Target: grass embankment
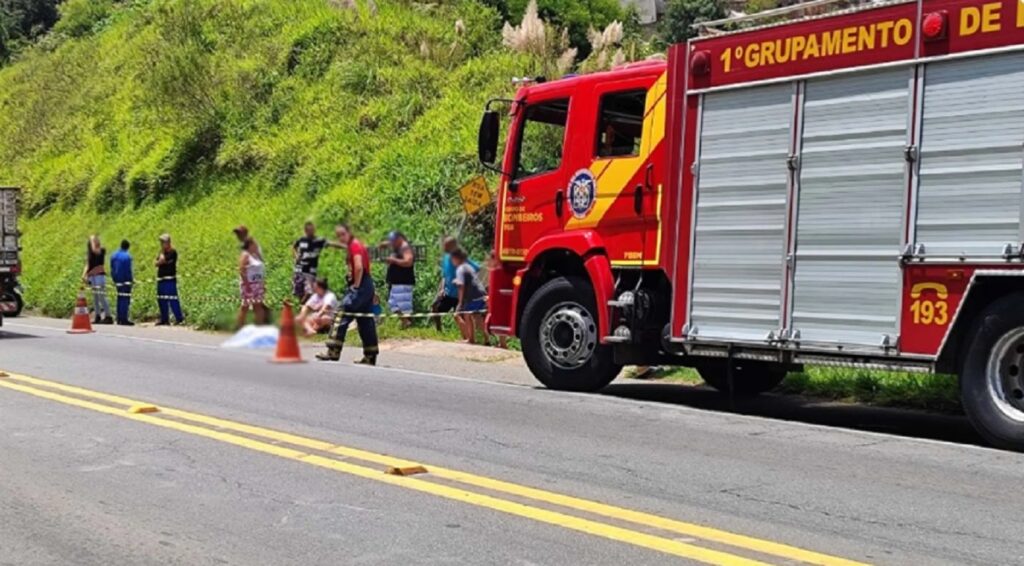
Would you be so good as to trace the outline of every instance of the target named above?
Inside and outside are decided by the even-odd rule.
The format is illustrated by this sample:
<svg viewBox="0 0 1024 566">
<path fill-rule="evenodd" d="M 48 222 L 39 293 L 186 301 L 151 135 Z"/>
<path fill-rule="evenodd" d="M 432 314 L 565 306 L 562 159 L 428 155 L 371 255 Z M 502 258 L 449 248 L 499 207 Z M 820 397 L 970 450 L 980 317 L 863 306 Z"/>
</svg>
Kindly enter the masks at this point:
<svg viewBox="0 0 1024 566">
<path fill-rule="evenodd" d="M 907 408 L 949 413 L 961 413 L 962 409 L 959 400 L 958 382 L 956 376 L 903 372 L 873 371 L 847 368 L 809 366 L 803 372 L 791 372 L 777 390 L 782 393 L 797 394 L 844 402 L 866 403 L 879 406 Z M 688 368 L 660 368 L 645 378 L 689 385 L 697 385 L 703 382 L 696 370 Z"/>
<path fill-rule="evenodd" d="M 0 71 L 0 183 L 25 186 L 24 279 L 30 305 L 48 314 L 67 315 L 78 287 L 87 235 L 98 232 L 111 252 L 123 237 L 132 241 L 139 279 L 152 278 L 157 234 L 170 231 L 180 252 L 181 290 L 191 321 L 205 327 L 222 325 L 235 307 L 237 249 L 230 228 L 244 222 L 261 243 L 268 260 L 270 293 L 278 298 L 287 293 L 291 268 L 290 245 L 306 219 L 317 220 L 325 233 L 338 220 L 348 220 L 366 243 L 375 242 L 391 229 L 401 229 L 432 252 L 421 266 L 416 306 L 424 310 L 436 289 L 438 238 L 456 231 L 461 213 L 455 189 L 479 171 L 475 158 L 476 125 L 485 99 L 510 92 L 509 78 L 528 71 L 529 62 L 500 48 L 500 18 L 494 10 L 474 0 L 435 4 L 400 2 L 356 3 L 319 0 L 138 0 L 131 2 L 68 0 L 55 32 Z M 474 256 L 481 257 L 494 222 L 485 214 L 466 225 L 463 236 Z M 139 289 L 133 316 L 153 317 L 156 309 L 151 285 Z M 325 256 L 325 273 L 338 285 L 343 279 L 343 256 L 333 251 Z"/>
</svg>

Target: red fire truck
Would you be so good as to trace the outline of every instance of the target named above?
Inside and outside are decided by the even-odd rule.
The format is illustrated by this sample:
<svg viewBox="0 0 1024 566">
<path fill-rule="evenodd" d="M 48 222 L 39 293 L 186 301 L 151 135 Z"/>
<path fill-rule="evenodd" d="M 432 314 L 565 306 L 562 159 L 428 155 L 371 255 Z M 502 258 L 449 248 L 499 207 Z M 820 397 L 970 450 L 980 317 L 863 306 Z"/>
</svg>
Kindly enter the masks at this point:
<svg viewBox="0 0 1024 566">
<path fill-rule="evenodd" d="M 497 100 L 489 102 L 480 128 L 480 161 L 502 172 L 497 208 L 496 249 L 503 268 L 491 272 L 489 327 L 493 332 L 521 337 L 526 361 L 538 380 L 550 388 L 587 391 L 605 387 L 625 364 L 674 364 L 695 367 L 711 386 L 735 395 L 753 395 L 776 386 L 788 371 L 808 363 L 958 373 L 965 410 L 977 429 L 994 444 L 1024 450 L 1024 1 L 924 0 L 832 5 L 830 0 L 815 0 L 762 15 L 705 23 L 701 37 L 671 48 L 666 62 L 635 63 L 611 71 L 525 85 L 500 113 Z M 508 131 L 501 160 L 498 149 L 503 117 Z"/>
</svg>

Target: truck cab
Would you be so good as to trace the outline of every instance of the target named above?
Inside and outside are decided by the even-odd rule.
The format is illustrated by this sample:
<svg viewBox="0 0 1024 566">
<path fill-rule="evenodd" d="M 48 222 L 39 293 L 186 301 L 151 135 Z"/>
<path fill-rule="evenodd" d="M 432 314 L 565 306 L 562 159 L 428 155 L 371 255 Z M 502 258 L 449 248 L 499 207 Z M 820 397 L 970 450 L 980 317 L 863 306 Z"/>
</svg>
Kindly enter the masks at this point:
<svg viewBox="0 0 1024 566">
<path fill-rule="evenodd" d="M 629 333 L 632 341 L 632 329 L 618 327 L 619 319 L 609 307 L 624 289 L 667 284 L 663 254 L 662 207 L 666 205 L 663 181 L 667 78 L 664 61 L 645 61 L 605 72 L 529 84 L 521 88 L 512 100 L 490 102 L 480 130 L 480 161 L 500 173 L 494 253 L 502 266 L 491 273 L 488 326 L 493 333 L 522 337 L 527 364 L 542 383 L 561 389 L 592 389 L 610 382 L 621 368 L 613 356 L 612 344 Z M 497 149 L 502 120 L 508 130 L 503 153 Z M 494 108 L 497 102 L 506 102 L 509 111 L 504 115 Z M 646 325 L 656 333 L 661 321 Z"/>
</svg>

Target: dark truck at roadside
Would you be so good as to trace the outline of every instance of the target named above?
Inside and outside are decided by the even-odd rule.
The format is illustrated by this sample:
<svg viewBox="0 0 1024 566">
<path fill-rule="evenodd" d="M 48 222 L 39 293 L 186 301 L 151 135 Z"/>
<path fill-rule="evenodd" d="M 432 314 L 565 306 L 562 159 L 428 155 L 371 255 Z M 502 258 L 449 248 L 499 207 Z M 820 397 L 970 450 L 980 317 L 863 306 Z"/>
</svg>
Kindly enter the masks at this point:
<svg viewBox="0 0 1024 566">
<path fill-rule="evenodd" d="M 0 326 L 5 316 L 15 317 L 21 314 L 24 304 L 21 288 L 18 280 L 22 267 L 20 255 L 20 233 L 18 229 L 18 214 L 20 194 L 20 189 L 12 187 L 0 187 Z"/>
</svg>

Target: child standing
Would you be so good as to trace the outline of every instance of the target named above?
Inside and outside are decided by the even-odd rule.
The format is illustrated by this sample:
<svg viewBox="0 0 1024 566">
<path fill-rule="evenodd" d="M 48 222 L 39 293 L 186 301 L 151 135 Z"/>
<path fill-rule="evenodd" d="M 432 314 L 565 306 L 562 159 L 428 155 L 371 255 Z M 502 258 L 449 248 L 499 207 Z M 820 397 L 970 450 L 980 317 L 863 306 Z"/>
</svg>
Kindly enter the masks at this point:
<svg viewBox="0 0 1024 566">
<path fill-rule="evenodd" d="M 486 293 L 477 278 L 477 270 L 468 260 L 466 252 L 460 248 L 451 252 L 451 260 L 456 272 L 454 282 L 458 290 L 458 304 L 456 308 L 456 317 L 464 338 L 471 344 L 476 344 L 476 334 L 478 330 L 482 332 L 485 344 L 490 344 L 490 337 L 484 324 L 484 311 L 486 307 L 485 299 Z"/>
</svg>

